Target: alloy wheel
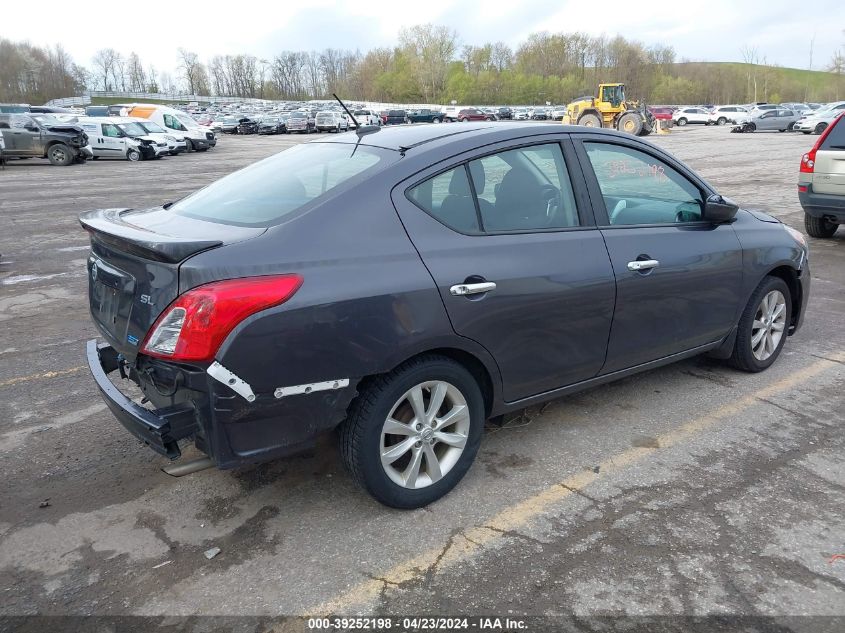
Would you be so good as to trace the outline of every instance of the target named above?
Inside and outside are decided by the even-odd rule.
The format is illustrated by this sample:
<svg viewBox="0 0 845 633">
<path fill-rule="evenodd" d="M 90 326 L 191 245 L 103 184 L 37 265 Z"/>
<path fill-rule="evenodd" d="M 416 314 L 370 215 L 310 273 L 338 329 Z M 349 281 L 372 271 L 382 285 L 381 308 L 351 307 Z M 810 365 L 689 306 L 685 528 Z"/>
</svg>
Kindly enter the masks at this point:
<svg viewBox="0 0 845 633">
<path fill-rule="evenodd" d="M 444 381 L 427 381 L 412 387 L 394 404 L 382 427 L 380 446 L 381 462 L 385 472 L 392 481 L 403 488 L 418 489 L 432 485 L 448 474 L 458 461 L 465 448 L 470 429 L 470 412 L 464 395 L 453 385 Z"/>
<path fill-rule="evenodd" d="M 751 347 L 754 357 L 759 361 L 764 361 L 771 357 L 777 348 L 784 334 L 786 323 L 786 301 L 784 295 L 778 290 L 773 290 L 764 296 L 756 311 L 752 327 Z"/>
</svg>

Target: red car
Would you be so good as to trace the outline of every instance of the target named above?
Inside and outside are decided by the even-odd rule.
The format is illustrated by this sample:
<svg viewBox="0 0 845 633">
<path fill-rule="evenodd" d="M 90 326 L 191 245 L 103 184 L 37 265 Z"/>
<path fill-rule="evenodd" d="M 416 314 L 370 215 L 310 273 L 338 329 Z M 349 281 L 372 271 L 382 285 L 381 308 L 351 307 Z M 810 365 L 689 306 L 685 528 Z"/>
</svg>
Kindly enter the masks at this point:
<svg viewBox="0 0 845 633">
<path fill-rule="evenodd" d="M 672 108 L 666 107 L 649 107 L 649 110 L 652 114 L 657 120 L 667 120 L 671 121 L 674 112 Z"/>
<path fill-rule="evenodd" d="M 480 121 L 491 120 L 491 116 L 475 108 L 467 108 L 459 111 L 456 117 L 459 122 L 474 121 Z"/>
</svg>

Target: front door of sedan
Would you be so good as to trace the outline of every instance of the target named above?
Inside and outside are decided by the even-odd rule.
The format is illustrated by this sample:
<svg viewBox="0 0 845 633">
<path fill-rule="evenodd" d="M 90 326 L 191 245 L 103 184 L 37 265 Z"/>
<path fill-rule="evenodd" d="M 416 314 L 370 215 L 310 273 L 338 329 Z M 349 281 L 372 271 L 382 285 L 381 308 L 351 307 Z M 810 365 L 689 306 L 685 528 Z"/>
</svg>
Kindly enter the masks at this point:
<svg viewBox="0 0 845 633">
<path fill-rule="evenodd" d="M 527 147 L 501 146 L 435 166 L 394 188 L 392 197 L 403 224 L 435 282 L 455 332 L 484 346 L 497 361 L 502 377 L 504 399 L 510 402 L 594 377 L 603 365 L 612 316 L 615 287 L 613 273 L 600 231 L 596 230 L 584 192 L 577 205 L 569 174 L 581 175 L 570 143 L 566 143 L 566 160 L 557 136 Z"/>
<path fill-rule="evenodd" d="M 741 245 L 731 224 L 713 224 L 702 219 L 705 195 L 703 185 L 670 158 L 639 142 L 581 135 L 575 144 L 583 166 L 594 208 L 611 260 L 617 283 L 615 312 L 603 374 L 628 368 L 707 345 L 725 337 L 737 321 L 740 307 L 743 270 Z"/>
<path fill-rule="evenodd" d="M 771 110 L 767 110 L 754 121 L 757 130 L 775 130 L 780 129 L 781 121 L 778 110 L 774 109 Z"/>
</svg>

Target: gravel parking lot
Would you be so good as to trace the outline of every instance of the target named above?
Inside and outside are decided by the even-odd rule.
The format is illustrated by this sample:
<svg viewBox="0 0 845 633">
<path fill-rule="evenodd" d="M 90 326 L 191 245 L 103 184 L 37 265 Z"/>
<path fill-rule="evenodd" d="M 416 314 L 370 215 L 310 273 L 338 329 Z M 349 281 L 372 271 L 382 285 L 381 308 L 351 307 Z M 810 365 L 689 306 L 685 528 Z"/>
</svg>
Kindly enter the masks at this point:
<svg viewBox="0 0 845 633">
<path fill-rule="evenodd" d="M 655 615 L 840 616 L 803 621 L 804 630 L 845 626 L 845 557 L 845 482 L 845 229 L 829 241 L 810 240 L 813 287 L 805 324 L 770 371 L 748 376 L 706 358 L 692 359 L 523 412 L 487 430 L 476 465 L 454 492 L 428 508 L 410 512 L 387 510 L 355 487 L 342 468 L 331 437 L 310 454 L 238 471 L 209 470 L 175 479 L 159 470 L 167 461 L 136 443 L 105 408 L 84 365 L 84 342 L 97 335 L 87 313 L 86 238 L 76 216 L 92 208 L 154 205 L 175 199 L 234 170 L 311 137 L 223 137 L 212 151 L 141 163 L 102 161 L 59 169 L 42 160 L 12 161 L 0 175 L 0 472 L 0 614 L 284 615 L 329 613 L 549 615 Z M 649 138 L 689 163 L 724 194 L 745 205 L 760 208 L 803 230 L 795 186 L 799 159 L 816 138 L 797 134 L 730 134 L 728 128 L 688 128 Z M 214 546 L 222 551 L 210 561 L 202 553 Z"/>
</svg>

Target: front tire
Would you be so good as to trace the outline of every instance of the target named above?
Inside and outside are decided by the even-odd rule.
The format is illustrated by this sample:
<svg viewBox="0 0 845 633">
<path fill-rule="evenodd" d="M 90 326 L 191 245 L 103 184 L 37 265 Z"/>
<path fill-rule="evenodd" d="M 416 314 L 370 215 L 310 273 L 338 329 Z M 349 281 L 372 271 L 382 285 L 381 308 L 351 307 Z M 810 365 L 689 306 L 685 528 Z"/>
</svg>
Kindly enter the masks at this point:
<svg viewBox="0 0 845 633">
<path fill-rule="evenodd" d="M 680 127 L 682 127 L 686 125 L 687 123 L 687 119 L 685 118 L 679 118 L 677 121 L 677 125 Z"/>
<path fill-rule="evenodd" d="M 195 150 L 194 145 L 192 140 L 190 139 L 186 139 L 186 153 L 189 153 Z"/>
<path fill-rule="evenodd" d="M 134 162 L 139 162 L 142 158 L 141 154 L 138 150 L 134 148 L 130 148 L 127 152 L 127 160 Z"/>
<path fill-rule="evenodd" d="M 792 302 L 789 288 L 783 279 L 767 275 L 755 290 L 741 316 L 730 364 L 740 370 L 754 373 L 763 371 L 773 364 L 781 352 L 786 340 L 791 317 Z"/>
<path fill-rule="evenodd" d="M 61 166 L 68 166 L 73 162 L 74 156 L 70 149 L 66 144 L 59 143 L 50 147 L 48 151 L 48 159 L 52 165 Z"/>
<path fill-rule="evenodd" d="M 397 508 L 409 509 L 422 507 L 440 498 L 457 485 L 473 462 L 480 444 L 485 418 L 484 402 L 478 383 L 464 367 L 451 359 L 437 355 L 426 355 L 410 360 L 388 374 L 370 380 L 351 404 L 347 419 L 340 428 L 340 447 L 344 462 L 354 479 L 382 504 Z"/>
<path fill-rule="evenodd" d="M 725 117 L 719 117 L 716 122 L 718 126 L 722 126 L 726 124 L 727 120 Z"/>
<path fill-rule="evenodd" d="M 815 128 L 814 129 L 814 133 L 817 134 L 821 134 L 827 128 L 828 124 L 823 122 L 818 124 L 817 124 Z"/>
<path fill-rule="evenodd" d="M 809 236 L 816 238 L 829 238 L 833 236 L 839 225 L 824 218 L 817 218 L 805 213 L 805 228 Z"/>
</svg>

